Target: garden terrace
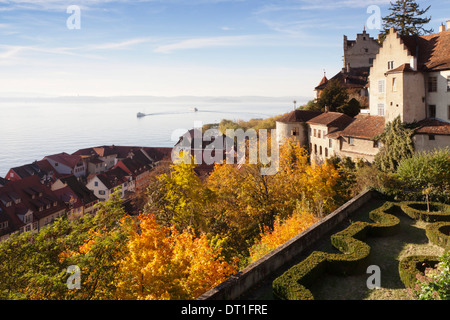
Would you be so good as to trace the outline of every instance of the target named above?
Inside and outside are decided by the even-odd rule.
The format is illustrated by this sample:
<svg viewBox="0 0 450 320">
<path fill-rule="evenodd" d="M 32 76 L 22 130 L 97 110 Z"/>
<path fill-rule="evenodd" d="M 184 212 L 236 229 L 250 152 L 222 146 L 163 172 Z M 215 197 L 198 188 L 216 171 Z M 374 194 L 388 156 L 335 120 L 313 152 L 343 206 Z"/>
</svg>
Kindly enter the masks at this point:
<svg viewBox="0 0 450 320">
<path fill-rule="evenodd" d="M 349 300 L 374 299 L 412 299 L 409 288 L 413 285 L 416 272 L 424 272 L 419 268 L 424 262 L 435 266 L 438 257 L 444 252 L 445 248 L 449 249 L 450 206 L 434 203 L 430 205 L 430 213 L 426 212 L 426 203 L 416 202 L 403 202 L 397 203 L 373 198 L 365 204 L 320 240 L 289 264 L 280 269 L 244 295 L 242 299 L 270 299 L 279 298 L 288 299 Z M 381 271 L 381 289 L 371 290 L 367 288 L 367 280 L 370 275 L 366 271 L 368 265 L 378 265 Z"/>
</svg>

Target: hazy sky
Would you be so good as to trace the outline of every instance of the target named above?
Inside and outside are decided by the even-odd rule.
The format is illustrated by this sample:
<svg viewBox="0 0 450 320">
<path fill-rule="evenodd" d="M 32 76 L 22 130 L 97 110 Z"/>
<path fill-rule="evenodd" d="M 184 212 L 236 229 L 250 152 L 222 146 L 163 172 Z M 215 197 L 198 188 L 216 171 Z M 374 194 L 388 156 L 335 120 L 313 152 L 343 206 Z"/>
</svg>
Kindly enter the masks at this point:
<svg viewBox="0 0 450 320">
<path fill-rule="evenodd" d="M 324 68 L 331 77 L 342 67 L 342 38 L 345 33 L 352 40 L 362 29 L 370 15 L 366 10 L 370 4 L 379 4 L 383 16 L 388 13 L 389 0 L 271 0 L 69 0 L 0 0 L 0 95 L 6 96 L 22 94 L 45 95 L 147 95 L 170 96 L 187 95 L 210 96 L 233 96 L 246 95 L 312 97 L 314 88 L 322 78 Z M 440 23 L 450 18 L 450 4 L 448 0 L 418 1 L 424 7 L 431 5 L 429 13 L 433 19 L 431 26 L 437 31 Z M 70 4 L 80 7 L 80 29 L 69 29 L 66 22 L 73 14 L 66 11 Z M 372 36 L 376 36 L 379 30 L 367 30 Z"/>
</svg>

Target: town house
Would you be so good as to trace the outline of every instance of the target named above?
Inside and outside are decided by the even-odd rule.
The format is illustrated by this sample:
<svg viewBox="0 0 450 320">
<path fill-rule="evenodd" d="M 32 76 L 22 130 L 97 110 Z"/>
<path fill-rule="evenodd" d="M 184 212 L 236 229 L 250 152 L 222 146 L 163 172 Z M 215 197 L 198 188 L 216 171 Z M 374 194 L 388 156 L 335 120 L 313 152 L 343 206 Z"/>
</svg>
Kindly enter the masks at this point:
<svg viewBox="0 0 450 320">
<path fill-rule="evenodd" d="M 0 188 L 0 240 L 5 240 L 12 232 L 25 232 L 30 231 L 37 232 L 43 227 L 52 222 L 53 220 L 62 216 L 66 213 L 66 207 L 64 203 L 60 201 L 51 189 L 45 185 L 41 184 L 40 180 L 38 176 L 31 176 L 17 181 L 10 181 L 4 186 Z"/>
</svg>

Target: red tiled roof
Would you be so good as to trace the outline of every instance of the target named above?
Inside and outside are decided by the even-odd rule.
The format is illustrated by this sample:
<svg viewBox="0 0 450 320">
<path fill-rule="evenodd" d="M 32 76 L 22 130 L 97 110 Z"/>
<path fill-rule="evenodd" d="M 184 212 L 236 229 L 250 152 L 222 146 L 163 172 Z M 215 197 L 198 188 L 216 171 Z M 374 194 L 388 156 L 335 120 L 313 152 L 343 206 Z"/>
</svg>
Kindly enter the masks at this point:
<svg viewBox="0 0 450 320">
<path fill-rule="evenodd" d="M 402 65 L 394 69 L 388 71 L 385 73 L 392 73 L 409 72 L 416 72 L 411 68 L 410 64 L 402 64 Z"/>
<path fill-rule="evenodd" d="M 327 83 L 328 81 L 329 80 L 325 77 L 327 76 L 324 76 L 318 86 L 319 87 Z"/>
<path fill-rule="evenodd" d="M 335 127 L 343 129 L 345 127 L 351 123 L 354 119 L 351 117 L 345 114 L 336 112 L 325 112 L 316 117 L 315 117 L 310 120 L 306 122 L 309 124 L 315 124 L 324 125 L 328 127 Z"/>
<path fill-rule="evenodd" d="M 56 154 L 48 156 L 47 156 L 42 160 L 50 159 L 54 160 L 54 161 L 65 165 L 71 168 L 74 168 L 80 162 L 81 158 L 81 156 L 77 155 L 70 155 L 64 152 L 62 153 Z"/>
<path fill-rule="evenodd" d="M 33 212 L 34 218 L 34 222 L 47 216 L 65 209 L 65 205 L 61 202 L 59 200 L 51 189 L 41 183 L 38 176 L 30 176 L 21 180 L 8 182 L 4 187 L 0 188 L 0 221 L 8 221 L 8 228 L 0 231 L 0 235 L 8 234 L 17 231 L 24 226 L 23 215 L 29 211 Z M 20 202 L 16 204 L 14 200 L 20 198 Z M 11 206 L 6 206 L 7 202 L 11 202 Z M 39 211 L 40 206 L 43 206 L 43 210 Z M 47 204 L 51 205 L 47 210 L 46 206 Z M 55 202 L 57 206 L 53 206 Z M 35 197 L 33 200 L 33 194 Z"/>
<path fill-rule="evenodd" d="M 444 135 L 450 135 L 450 123 L 444 122 L 436 119 L 432 119 L 428 118 L 418 122 L 418 128 L 415 129 L 415 134 L 423 134 Z"/>
<path fill-rule="evenodd" d="M 99 174 L 96 175 L 98 178 L 108 189 L 112 189 L 128 181 L 128 173 L 123 170 L 122 168 L 118 167 L 114 167 L 106 172 Z"/>
<path fill-rule="evenodd" d="M 433 71 L 446 70 L 450 69 L 450 32 L 449 30 L 429 35 L 423 35 L 419 36 L 415 35 L 411 36 L 399 36 L 412 56 L 418 56 L 418 65 L 420 70 L 427 71 Z"/>
<path fill-rule="evenodd" d="M 382 116 L 378 116 L 358 114 L 355 118 L 356 119 L 341 131 L 339 132 L 339 136 L 356 137 L 356 138 L 371 139 L 380 134 L 384 131 L 385 125 L 385 118 Z"/>
<path fill-rule="evenodd" d="M 291 112 L 286 114 L 285 114 L 278 119 L 276 120 L 279 122 L 285 123 L 294 122 L 306 122 L 319 115 L 323 113 L 319 111 L 301 110 L 295 110 Z"/>
</svg>

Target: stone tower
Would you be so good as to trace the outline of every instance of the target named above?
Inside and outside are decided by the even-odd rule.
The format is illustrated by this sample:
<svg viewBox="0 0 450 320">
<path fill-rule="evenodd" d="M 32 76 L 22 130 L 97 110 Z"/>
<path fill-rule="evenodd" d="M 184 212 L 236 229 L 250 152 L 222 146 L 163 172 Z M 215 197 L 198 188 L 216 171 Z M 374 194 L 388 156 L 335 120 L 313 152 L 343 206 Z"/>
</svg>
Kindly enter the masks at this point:
<svg viewBox="0 0 450 320">
<path fill-rule="evenodd" d="M 343 49 L 344 55 L 344 61 L 343 66 L 344 70 L 348 70 L 351 68 L 367 68 L 371 67 L 380 47 L 379 43 L 366 32 L 365 27 L 363 32 L 357 35 L 356 40 L 348 40 L 347 36 L 344 35 Z"/>
</svg>

